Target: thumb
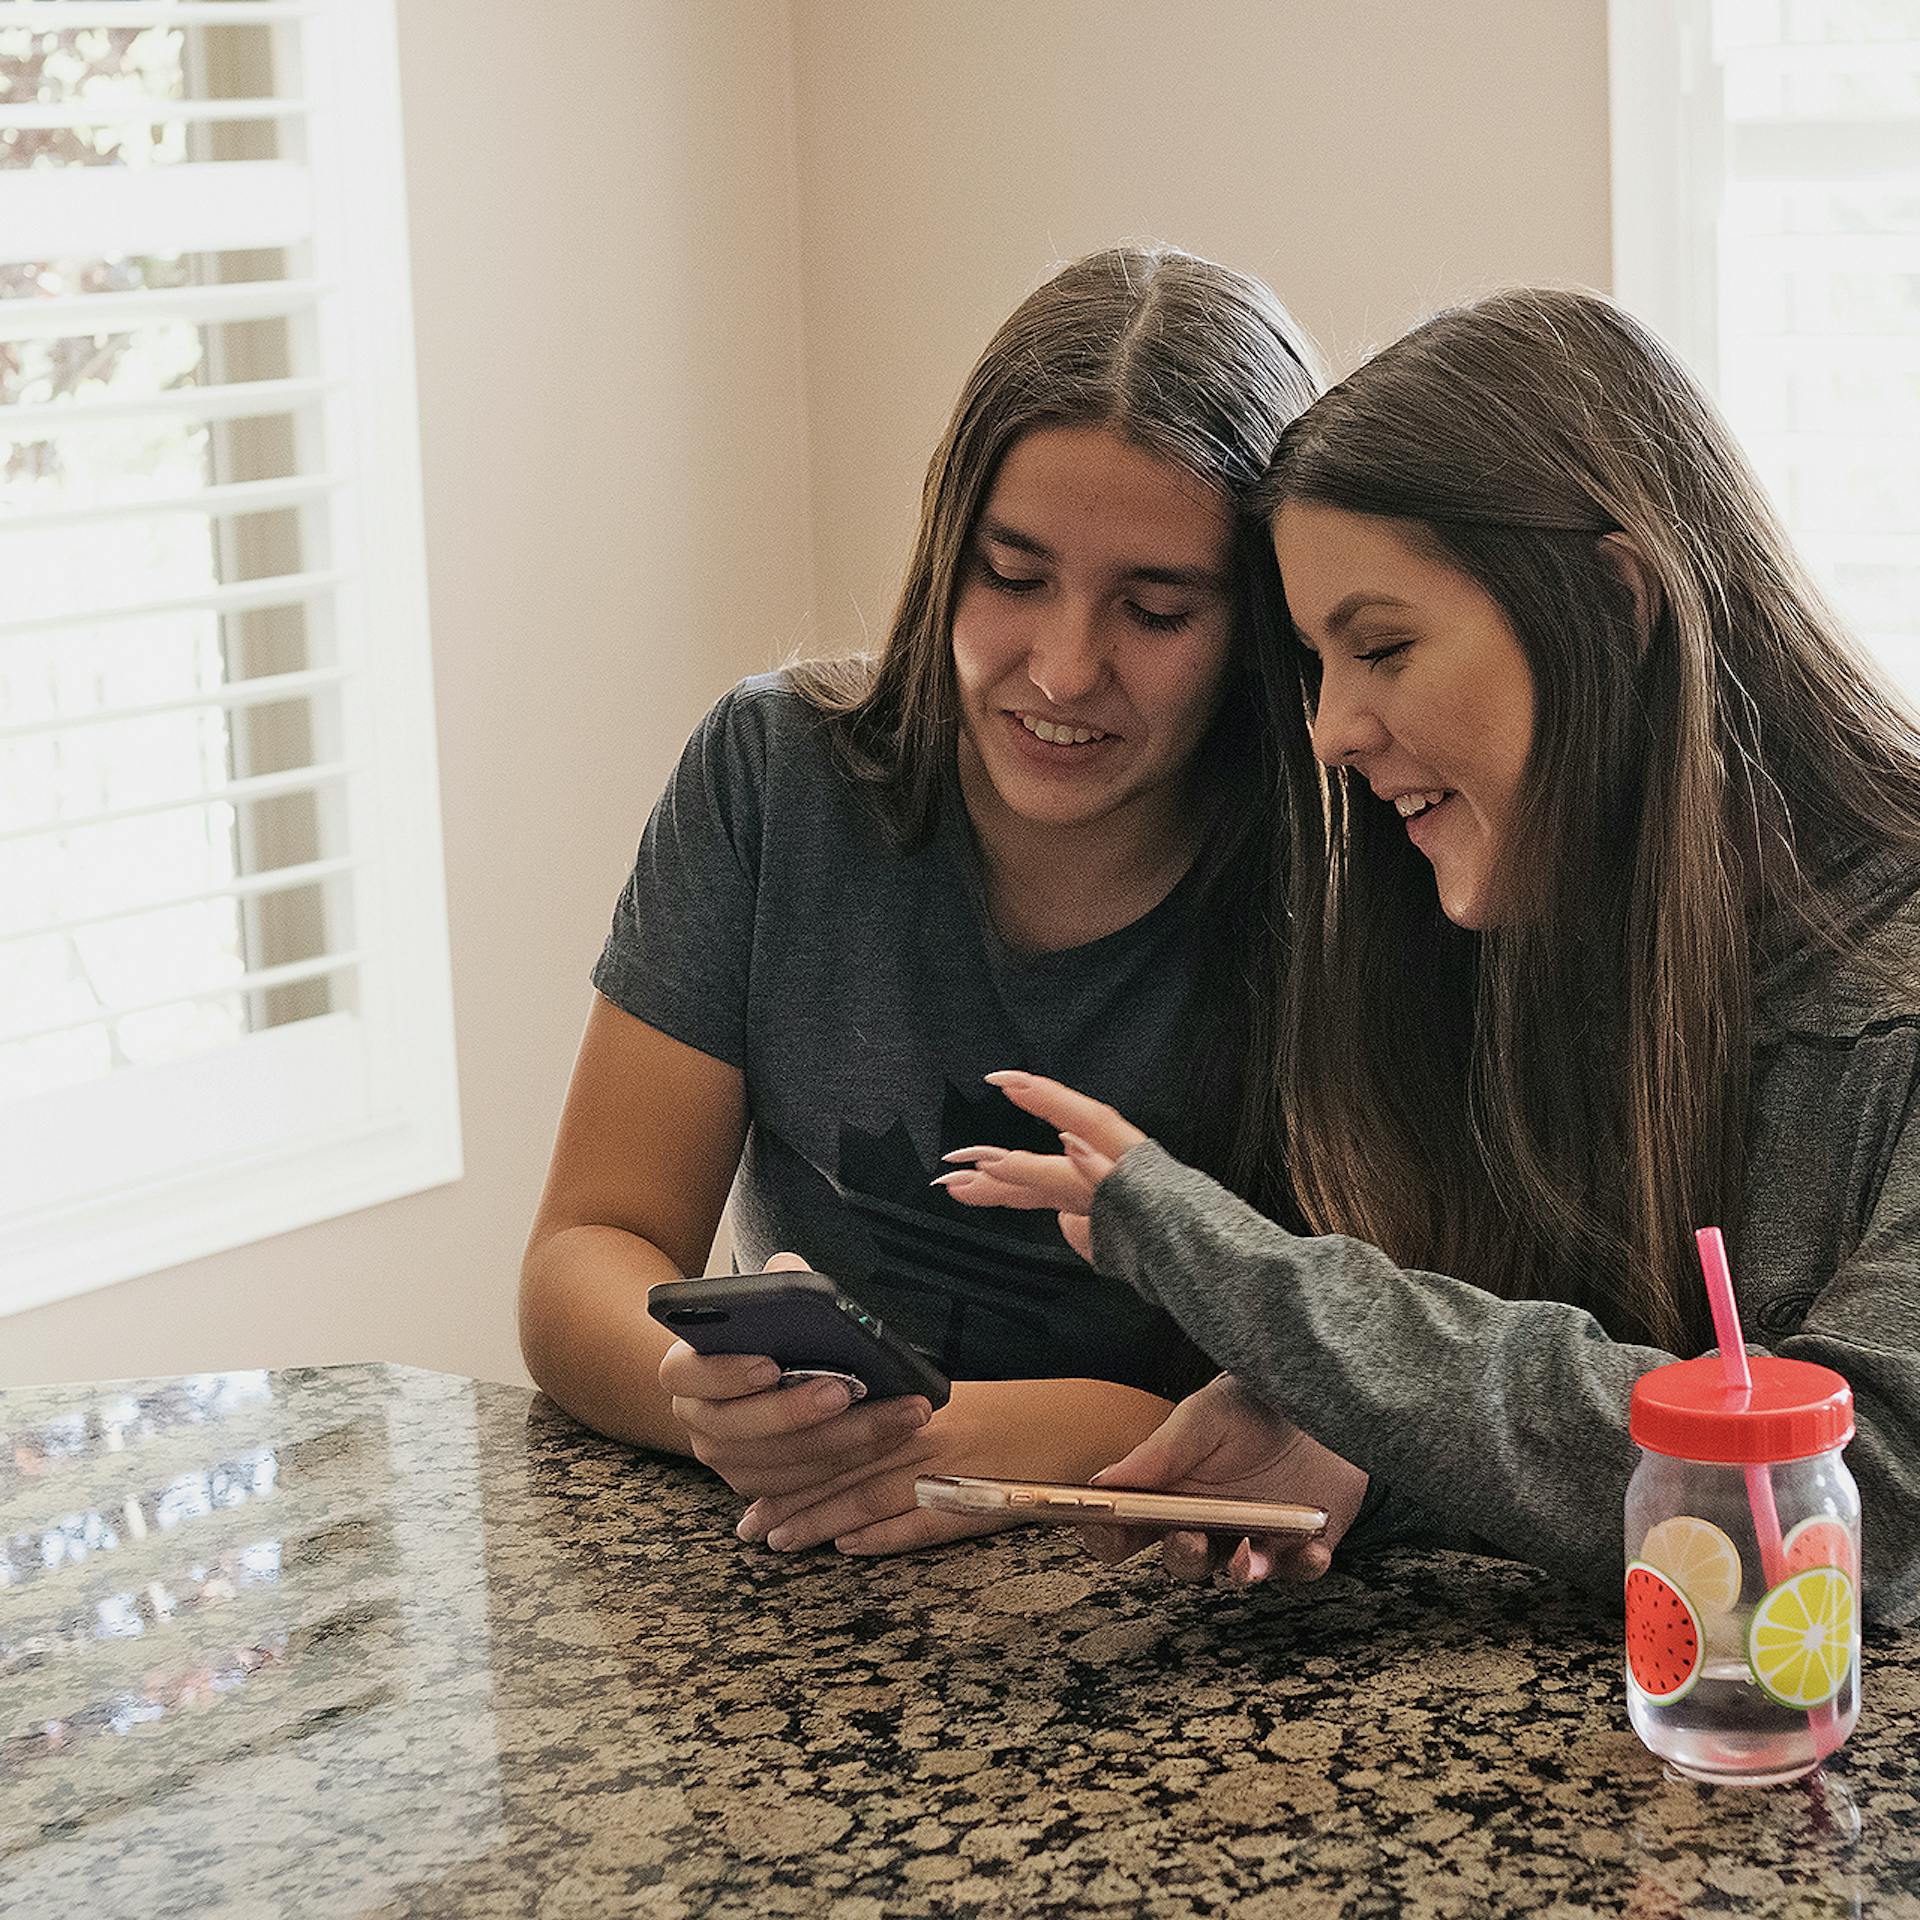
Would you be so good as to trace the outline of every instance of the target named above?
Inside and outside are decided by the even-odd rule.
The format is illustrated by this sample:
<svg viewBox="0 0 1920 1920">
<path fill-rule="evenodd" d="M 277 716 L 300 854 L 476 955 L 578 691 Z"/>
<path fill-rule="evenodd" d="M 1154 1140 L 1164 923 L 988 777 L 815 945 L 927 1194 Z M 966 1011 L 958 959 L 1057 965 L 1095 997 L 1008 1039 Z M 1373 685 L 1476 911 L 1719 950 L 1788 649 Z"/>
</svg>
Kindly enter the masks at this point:
<svg viewBox="0 0 1920 1920">
<path fill-rule="evenodd" d="M 1081 1175 L 1090 1189 L 1095 1188 L 1114 1170 L 1116 1162 L 1114 1157 L 1098 1150 L 1079 1135 L 1069 1130 L 1060 1130 L 1060 1137 L 1065 1154 L 1075 1171 Z"/>
<path fill-rule="evenodd" d="M 1196 1451 L 1176 1429 L 1170 1433 L 1171 1416 L 1122 1458 L 1092 1475 L 1090 1484 L 1146 1490 L 1176 1485 L 1197 1461 Z"/>
<path fill-rule="evenodd" d="M 1093 1258 L 1089 1215 L 1062 1211 L 1057 1216 L 1061 1233 L 1067 1242 L 1083 1260 L 1092 1266 Z"/>
</svg>

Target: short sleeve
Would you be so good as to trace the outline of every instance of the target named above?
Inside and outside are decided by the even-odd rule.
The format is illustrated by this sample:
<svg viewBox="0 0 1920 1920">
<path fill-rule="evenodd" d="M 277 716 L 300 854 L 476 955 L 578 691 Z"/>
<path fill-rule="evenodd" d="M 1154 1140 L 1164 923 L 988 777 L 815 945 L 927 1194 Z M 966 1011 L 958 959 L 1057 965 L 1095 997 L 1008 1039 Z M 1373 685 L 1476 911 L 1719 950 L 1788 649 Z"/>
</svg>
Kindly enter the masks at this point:
<svg viewBox="0 0 1920 1920">
<path fill-rule="evenodd" d="M 734 1066 L 745 1066 L 748 989 L 756 909 L 767 767 L 766 742 L 750 693 L 737 686 L 711 710 L 688 743 L 645 828 L 631 874 L 616 903 L 611 929 L 591 980 L 596 989 L 624 1011 L 696 1049 Z"/>
</svg>

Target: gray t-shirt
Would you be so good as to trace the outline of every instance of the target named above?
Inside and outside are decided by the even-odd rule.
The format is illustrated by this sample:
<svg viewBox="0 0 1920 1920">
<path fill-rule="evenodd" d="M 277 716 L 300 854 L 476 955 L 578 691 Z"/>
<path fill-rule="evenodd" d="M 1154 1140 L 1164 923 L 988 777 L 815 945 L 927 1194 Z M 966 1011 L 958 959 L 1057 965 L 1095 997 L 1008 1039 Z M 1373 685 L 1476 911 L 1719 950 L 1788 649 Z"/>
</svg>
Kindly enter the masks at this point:
<svg viewBox="0 0 1920 1920">
<path fill-rule="evenodd" d="M 1633 1382 L 1675 1355 L 1613 1340 L 1587 1311 L 1551 1301 L 1506 1301 L 1460 1279 L 1398 1267 L 1376 1248 L 1348 1237 L 1293 1237 L 1152 1142 L 1132 1149 L 1097 1192 L 1091 1227 L 1098 1268 L 1131 1281 L 1262 1399 L 1370 1473 L 1387 1496 L 1348 1537 L 1357 1546 L 1403 1538 L 1501 1552 L 1547 1568 L 1618 1603 L 1623 1573 L 1622 1509 L 1637 1452 L 1626 1431 Z M 1862 1493 L 1864 1606 L 1869 1617 L 1898 1624 L 1920 1614 L 1920 1115 L 1920 896 L 1912 872 L 1879 875 L 1860 890 L 1857 954 L 1844 961 L 1804 951 L 1758 981 L 1745 1215 L 1736 1288 L 1748 1347 L 1831 1366 L 1852 1385 L 1858 1433 L 1844 1455 Z"/>
<path fill-rule="evenodd" d="M 1202 927 L 1189 877 L 1145 916 L 1105 938 L 1065 951 L 1023 959 L 1000 942 L 987 911 L 970 827 L 954 781 L 933 836 L 903 854 L 828 755 L 821 717 L 774 674 L 746 680 L 719 701 L 693 737 L 648 824 L 592 982 L 625 1012 L 745 1073 L 750 1127 L 733 1203 L 737 1264 L 757 1269 L 774 1250 L 795 1249 L 956 1378 L 1100 1378 L 1176 1397 L 1212 1371 L 1174 1325 L 1121 1281 L 1092 1273 L 1063 1243 L 1051 1213 L 968 1212 L 930 1184 L 947 1149 L 976 1143 L 1051 1148 L 1054 1137 L 982 1082 L 986 1072 L 1012 1066 L 1059 1076 L 1185 1139 L 1178 1098 Z"/>
</svg>

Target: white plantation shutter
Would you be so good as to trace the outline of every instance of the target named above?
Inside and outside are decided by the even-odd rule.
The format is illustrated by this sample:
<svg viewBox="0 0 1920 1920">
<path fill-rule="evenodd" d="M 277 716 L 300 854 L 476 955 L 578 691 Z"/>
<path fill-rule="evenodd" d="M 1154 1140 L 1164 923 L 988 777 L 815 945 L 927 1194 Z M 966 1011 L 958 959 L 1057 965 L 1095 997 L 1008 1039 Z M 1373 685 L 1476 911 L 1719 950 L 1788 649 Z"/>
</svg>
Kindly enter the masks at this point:
<svg viewBox="0 0 1920 1920">
<path fill-rule="evenodd" d="M 458 1177 L 459 1149 L 427 640 L 392 0 L 0 0 L 0 1313 L 156 1268 Z"/>
<path fill-rule="evenodd" d="M 1615 289 L 1625 304 L 1662 330 L 1714 390 L 1802 551 L 1844 614 L 1912 695 L 1920 696 L 1920 0 L 1612 0 Z"/>
</svg>

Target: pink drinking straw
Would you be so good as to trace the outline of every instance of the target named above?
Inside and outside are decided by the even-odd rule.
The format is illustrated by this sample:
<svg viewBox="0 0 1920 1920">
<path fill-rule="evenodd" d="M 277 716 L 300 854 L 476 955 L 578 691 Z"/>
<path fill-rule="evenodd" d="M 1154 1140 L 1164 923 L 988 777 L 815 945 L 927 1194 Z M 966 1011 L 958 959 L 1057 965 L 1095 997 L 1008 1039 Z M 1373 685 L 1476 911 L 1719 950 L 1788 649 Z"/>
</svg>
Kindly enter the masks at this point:
<svg viewBox="0 0 1920 1920">
<path fill-rule="evenodd" d="M 1717 1226 L 1695 1232 L 1725 1381 L 1728 1389 L 1751 1395 L 1752 1383 L 1722 1232 Z M 1766 1464 L 1754 1463 L 1745 1467 L 1746 1483 L 1760 1550 L 1764 1577 L 1770 1589 L 1784 1577 L 1784 1550 L 1770 1474 Z"/>
<path fill-rule="evenodd" d="M 1730 1391 L 1751 1395 L 1752 1381 L 1722 1231 L 1716 1226 L 1695 1231 L 1726 1386 Z M 1784 1548 L 1769 1466 L 1755 1462 L 1743 1468 L 1766 1584 L 1770 1590 L 1786 1576 Z M 1835 1705 L 1832 1701 L 1810 1711 L 1810 1724 L 1822 1757 L 1840 1745 Z"/>
</svg>

